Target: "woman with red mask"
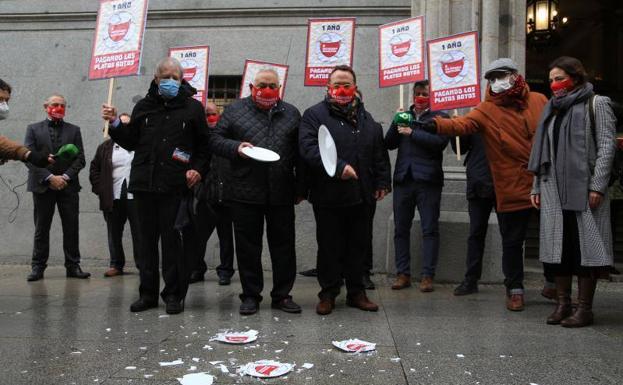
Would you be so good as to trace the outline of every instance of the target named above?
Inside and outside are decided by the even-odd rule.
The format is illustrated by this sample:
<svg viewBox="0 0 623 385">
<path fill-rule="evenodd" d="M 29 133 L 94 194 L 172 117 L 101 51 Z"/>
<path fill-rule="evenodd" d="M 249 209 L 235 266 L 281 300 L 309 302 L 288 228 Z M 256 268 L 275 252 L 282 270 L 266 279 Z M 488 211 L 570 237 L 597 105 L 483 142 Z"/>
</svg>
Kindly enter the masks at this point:
<svg viewBox="0 0 623 385">
<path fill-rule="evenodd" d="M 546 105 L 536 134 L 528 169 L 535 174 L 531 199 L 533 206 L 540 209 L 540 260 L 549 266 L 555 277 L 557 296 L 557 308 L 547 319 L 548 324 L 570 327 L 583 327 L 593 323 L 592 304 L 598 277 L 602 276 L 613 263 L 613 256 L 608 185 L 615 152 L 615 118 L 608 98 L 594 95 L 592 84 L 586 81 L 587 75 L 581 62 L 572 57 L 560 57 L 550 64 L 549 80 L 553 96 Z M 578 276 L 579 305 L 573 312 L 570 299 L 573 274 Z"/>
</svg>

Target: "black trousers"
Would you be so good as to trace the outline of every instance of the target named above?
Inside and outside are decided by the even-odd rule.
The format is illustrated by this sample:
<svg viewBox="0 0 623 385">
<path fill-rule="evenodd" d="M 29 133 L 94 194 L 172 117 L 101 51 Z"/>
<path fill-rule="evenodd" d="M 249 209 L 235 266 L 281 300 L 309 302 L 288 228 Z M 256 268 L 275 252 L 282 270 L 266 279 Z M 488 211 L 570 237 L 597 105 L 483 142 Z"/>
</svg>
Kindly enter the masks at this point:
<svg viewBox="0 0 623 385">
<path fill-rule="evenodd" d="M 65 267 L 68 268 L 79 265 L 81 257 L 79 250 L 79 197 L 78 192 L 63 190 L 59 191 L 49 190 L 43 193 L 33 193 L 34 211 L 34 222 L 35 226 L 34 241 L 32 260 L 32 267 L 45 269 L 47 266 L 47 261 L 49 257 L 49 234 L 56 206 L 58 208 L 61 220 L 63 235 L 63 248 L 65 260 Z"/>
<path fill-rule="evenodd" d="M 482 264 L 489 218 L 492 211 L 496 203 L 495 198 L 475 198 L 468 200 L 468 209 L 470 221 L 469 230 L 469 234 L 467 244 L 467 251 L 465 281 L 475 283 L 480 280 L 482 273 Z"/>
<path fill-rule="evenodd" d="M 499 227 L 502 239 L 503 253 L 502 257 L 503 271 L 505 278 L 504 283 L 509 294 L 523 294 L 524 266 L 524 245 L 528 226 L 533 209 L 523 209 L 518 211 L 502 213 L 497 213 Z"/>
<path fill-rule="evenodd" d="M 188 288 L 191 262 L 183 251 L 182 239 L 179 231 L 174 228 L 175 221 L 182 196 L 173 194 L 135 193 L 134 198 L 138 216 L 140 220 L 140 281 L 139 292 L 141 297 L 149 301 L 157 301 L 160 281 L 159 268 L 160 255 L 158 247 L 160 241 L 162 253 L 162 274 L 165 286 L 160 295 L 165 300 L 171 298 L 177 300 L 184 299 Z"/>
<path fill-rule="evenodd" d="M 103 213 L 107 226 L 109 252 L 110 254 L 110 266 L 122 271 L 125 265 L 125 255 L 122 242 L 125 223 L 129 221 L 133 245 L 133 253 L 136 267 L 139 268 L 139 257 L 140 253 L 139 244 L 139 218 L 137 214 L 135 203 L 133 199 L 115 199 L 113 202 L 113 207 L 112 211 Z"/>
<path fill-rule="evenodd" d="M 370 205 L 370 216 L 368 224 L 369 224 L 368 230 L 370 235 L 368 245 L 367 252 L 365 253 L 364 266 L 364 273 L 369 275 L 372 271 L 373 267 L 373 235 L 374 219 L 376 208 L 376 202 Z"/>
<path fill-rule="evenodd" d="M 317 268 L 318 272 L 318 279 L 321 289 L 318 295 L 321 299 L 334 298 L 339 295 L 343 278 L 346 284 L 347 296 L 353 296 L 365 291 L 362 281 L 367 247 L 368 249 L 371 235 L 369 223 L 372 210 L 371 205 L 363 203 L 354 206 L 333 208 L 313 207 L 316 223 L 316 233 L 318 248 Z"/>
<path fill-rule="evenodd" d="M 193 271 L 197 271 L 203 274 L 207 271 L 207 266 L 205 262 L 205 255 L 207 242 L 215 229 L 219 240 L 220 263 L 216 268 L 218 277 L 232 277 L 234 273 L 234 247 L 233 224 L 229 207 L 222 205 L 214 205 L 213 208 L 218 217 L 218 221 L 215 226 L 207 229 L 195 232 L 191 237 L 194 259 Z"/>
<path fill-rule="evenodd" d="M 259 301 L 263 300 L 261 294 L 264 285 L 261 259 L 263 242 L 264 222 L 266 220 L 266 233 L 270 254 L 273 273 L 273 287 L 270 294 L 273 301 L 279 301 L 286 298 L 290 298 L 290 292 L 293 286 L 296 276 L 295 232 L 294 227 L 295 217 L 293 205 L 278 206 L 272 205 L 263 205 L 235 202 L 230 205 L 232 218 L 234 226 L 235 240 L 239 274 L 243 291 L 239 298 L 253 298 Z"/>
</svg>

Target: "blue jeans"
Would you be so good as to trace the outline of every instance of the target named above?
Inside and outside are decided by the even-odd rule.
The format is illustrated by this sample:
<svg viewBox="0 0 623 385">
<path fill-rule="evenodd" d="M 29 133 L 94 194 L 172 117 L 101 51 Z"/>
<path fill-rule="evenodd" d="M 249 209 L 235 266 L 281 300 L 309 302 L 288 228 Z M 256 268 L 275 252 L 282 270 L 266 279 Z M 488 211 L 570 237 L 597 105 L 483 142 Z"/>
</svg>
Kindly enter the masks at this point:
<svg viewBox="0 0 623 385">
<path fill-rule="evenodd" d="M 439 220 L 442 185 L 434 184 L 408 179 L 394 185 L 393 207 L 395 227 L 394 239 L 395 249 L 395 258 L 397 273 L 411 275 L 410 270 L 411 259 L 410 252 L 410 232 L 416 206 L 419 213 L 422 233 L 423 237 L 422 250 L 423 261 L 421 275 L 430 277 L 434 277 L 439 253 Z"/>
</svg>

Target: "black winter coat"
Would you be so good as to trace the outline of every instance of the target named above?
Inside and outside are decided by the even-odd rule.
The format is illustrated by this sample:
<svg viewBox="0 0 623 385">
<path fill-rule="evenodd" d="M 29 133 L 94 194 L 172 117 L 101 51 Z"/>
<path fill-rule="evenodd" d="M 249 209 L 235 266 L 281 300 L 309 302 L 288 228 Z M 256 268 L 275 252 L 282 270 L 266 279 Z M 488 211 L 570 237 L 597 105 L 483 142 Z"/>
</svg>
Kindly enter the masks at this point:
<svg viewBox="0 0 623 385">
<path fill-rule="evenodd" d="M 227 189 L 229 195 L 225 200 L 252 204 L 293 205 L 297 196 L 304 194 L 303 171 L 299 166 L 298 139 L 300 112 L 292 105 L 281 101 L 269 111 L 258 108 L 250 96 L 237 101 L 226 107 L 216 127 L 210 133 L 210 147 L 213 152 L 230 160 L 230 172 Z M 248 142 L 256 146 L 269 149 L 279 154 L 281 160 L 274 162 L 262 162 L 248 158 L 240 157 L 237 150 L 241 142 Z"/>
<path fill-rule="evenodd" d="M 159 95 L 157 83 L 152 81 L 148 94 L 136 104 L 132 112 L 131 120 L 128 125 L 121 124 L 117 127 L 111 127 L 110 135 L 115 142 L 129 151 L 135 151 L 132 167 L 129 189 L 130 192 L 179 193 L 187 191 L 186 182 L 186 172 L 191 169 L 198 171 L 203 177 L 208 169 L 210 157 L 207 143 L 209 134 L 202 104 L 191 97 L 197 91 L 184 80 L 175 99 L 166 100 Z M 184 154 L 191 156 L 187 161 Z M 180 151 L 184 153 L 180 158 Z"/>
<path fill-rule="evenodd" d="M 375 190 L 384 189 L 391 192 L 391 167 L 388 154 L 383 142 L 383 133 L 382 128 L 365 109 L 362 103 L 358 107 L 357 127 L 331 111 L 328 100 L 324 100 L 306 110 L 303 115 L 299 137 L 299 146 L 301 155 L 309 169 L 308 183 L 310 191 L 309 199 L 312 204 L 321 207 L 341 207 L 350 206 L 362 203 L 373 203 Z M 322 165 L 318 143 L 318 129 L 323 124 L 327 127 L 336 144 L 337 152 L 337 168 L 335 177 L 329 177 Z M 340 177 L 346 165 L 352 165 L 358 176 L 358 180 L 342 180 Z"/>
<path fill-rule="evenodd" d="M 467 182 L 466 183 L 466 197 L 468 200 L 478 198 L 495 199 L 493 183 L 488 161 L 486 154 L 483 140 L 480 134 L 476 133 L 471 135 L 460 137 L 461 154 L 467 153 L 464 162 L 466 169 Z M 458 152 L 457 151 L 454 139 L 451 143 L 454 153 Z"/>
<path fill-rule="evenodd" d="M 407 137 L 398 133 L 397 125 L 392 123 L 386 135 L 384 140 L 386 147 L 390 150 L 398 149 L 394 173 L 394 183 L 398 183 L 402 182 L 409 172 L 413 181 L 420 181 L 438 185 L 443 185 L 444 181 L 444 175 L 442 167 L 443 157 L 443 152 L 449 140 L 448 136 L 429 133 L 422 128 L 423 125 L 433 120 L 434 116 L 441 116 L 447 119 L 448 115 L 442 112 L 437 112 L 425 111 L 417 121 L 415 115 L 412 105 L 409 112 L 413 117 L 413 121 L 411 125 L 412 131 L 411 135 Z"/>
</svg>

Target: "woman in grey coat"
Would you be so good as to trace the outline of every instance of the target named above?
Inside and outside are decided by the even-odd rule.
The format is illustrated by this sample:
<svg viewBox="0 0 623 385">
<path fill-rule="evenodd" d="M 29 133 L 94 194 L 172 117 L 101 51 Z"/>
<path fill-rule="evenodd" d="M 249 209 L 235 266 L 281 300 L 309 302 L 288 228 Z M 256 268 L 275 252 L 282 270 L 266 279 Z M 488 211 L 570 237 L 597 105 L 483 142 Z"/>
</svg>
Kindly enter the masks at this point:
<svg viewBox="0 0 623 385">
<path fill-rule="evenodd" d="M 535 138 L 528 169 L 535 174 L 532 195 L 532 204 L 540 210 L 540 260 L 554 272 L 557 294 L 557 307 L 547 320 L 548 324 L 560 324 L 565 327 L 580 327 L 590 325 L 593 321 L 592 305 L 597 280 L 613 262 L 612 240 L 610 220 L 610 202 L 607 194 L 609 181 L 615 150 L 615 119 L 608 97 L 594 96 L 592 84 L 586 81 L 587 75 L 580 60 L 569 57 L 560 57 L 550 64 L 549 78 L 553 96 L 545 107 Z M 579 305 L 573 313 L 570 299 L 572 275 L 578 275 Z"/>
</svg>

